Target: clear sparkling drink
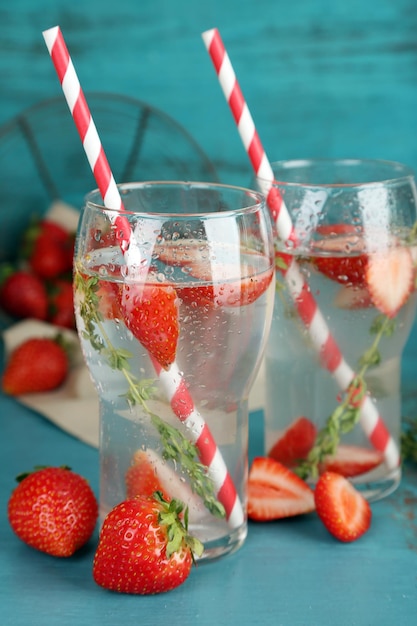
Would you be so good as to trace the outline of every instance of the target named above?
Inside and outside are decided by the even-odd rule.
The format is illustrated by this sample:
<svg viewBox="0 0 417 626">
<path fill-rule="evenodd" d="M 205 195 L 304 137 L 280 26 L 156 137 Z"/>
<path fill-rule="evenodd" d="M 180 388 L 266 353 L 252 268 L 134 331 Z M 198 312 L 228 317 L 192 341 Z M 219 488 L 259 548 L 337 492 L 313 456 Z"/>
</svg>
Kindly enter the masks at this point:
<svg viewBox="0 0 417 626">
<path fill-rule="evenodd" d="M 261 189 L 266 189 L 278 215 L 276 240 L 278 276 L 274 316 L 265 359 L 265 449 L 267 454 L 293 468 L 299 475 L 313 483 L 323 471 L 332 470 L 347 477 L 370 499 L 381 498 L 394 490 L 400 481 L 401 387 L 401 356 L 415 316 L 416 298 L 417 191 L 413 172 L 402 164 L 378 160 L 316 159 L 272 163 L 273 181 L 257 181 Z"/>
<path fill-rule="evenodd" d="M 270 337 L 265 356 L 265 410 L 266 414 L 265 443 L 266 452 L 274 456 L 274 448 L 291 429 L 296 443 L 293 452 L 288 451 L 288 464 L 295 468 L 303 466 L 303 458 L 295 459 L 300 449 L 306 458 L 318 434 L 345 402 L 346 408 L 346 432 L 341 432 L 337 449 L 322 461 L 316 469 L 320 473 L 326 469 L 343 473 L 371 500 L 387 494 L 397 486 L 401 476 L 400 467 L 387 467 L 384 456 L 376 450 L 361 423 L 358 415 L 348 415 L 347 393 L 342 392 L 338 383 L 321 361 L 321 354 L 313 347 L 309 331 L 300 318 L 281 276 L 279 280 Z M 352 254 L 348 258 L 345 251 L 345 236 L 331 240 L 332 253 L 315 249 L 293 256 L 344 358 L 362 380 L 377 410 L 396 445 L 400 446 L 401 424 L 401 357 L 415 317 L 416 297 L 412 283 L 402 306 L 393 318 L 384 315 L 374 303 L 369 287 L 363 283 L 366 261 L 365 256 Z M 316 475 L 305 470 L 304 476 L 314 483 Z M 349 263 L 355 274 L 345 275 Z M 362 396 L 359 390 L 358 403 Z"/>
<path fill-rule="evenodd" d="M 248 395 L 263 353 L 272 315 L 274 292 L 273 236 L 264 229 L 265 241 L 258 230 L 268 226 L 268 214 L 255 210 L 243 219 L 245 228 L 237 227 L 232 211 L 222 217 L 211 216 L 210 224 L 203 225 L 204 217 L 168 216 L 149 225 L 142 214 L 136 231 L 140 262 L 129 266 L 116 240 L 117 234 L 103 218 L 84 221 L 77 240 L 90 242 L 77 247 L 75 271 L 75 294 L 77 325 L 85 359 L 98 392 L 100 404 L 100 519 L 125 498 L 161 492 L 166 499 L 178 498 L 188 506 L 188 529 L 206 546 L 202 558 L 212 558 L 234 550 L 241 545 L 247 533 L 246 504 L 248 429 Z"/>
</svg>

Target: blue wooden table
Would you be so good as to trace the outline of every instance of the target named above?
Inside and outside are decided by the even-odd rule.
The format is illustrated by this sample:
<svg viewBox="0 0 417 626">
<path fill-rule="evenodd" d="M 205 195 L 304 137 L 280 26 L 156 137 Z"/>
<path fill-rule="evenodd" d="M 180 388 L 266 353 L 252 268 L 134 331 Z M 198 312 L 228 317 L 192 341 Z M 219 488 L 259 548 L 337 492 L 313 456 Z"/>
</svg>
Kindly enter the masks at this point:
<svg viewBox="0 0 417 626">
<path fill-rule="evenodd" d="M 0 601 L 2 626 L 75 626 L 80 624 L 107 626 L 136 623 L 148 626 L 159 622 L 175 626 L 227 624 L 275 626 L 355 626 L 416 625 L 417 608 L 417 467 L 407 466 L 400 488 L 388 498 L 372 505 L 373 521 L 369 532 L 354 544 L 341 544 L 330 536 L 314 514 L 308 516 L 261 524 L 250 523 L 248 537 L 243 547 L 237 552 L 213 563 L 202 564 L 195 568 L 184 585 L 169 593 L 150 597 L 118 595 L 99 588 L 92 579 L 92 561 L 97 540 L 97 533 L 88 545 L 70 559 L 58 559 L 32 550 L 15 537 L 8 524 L 6 516 L 7 501 L 14 485 L 14 477 L 37 464 L 67 464 L 88 478 L 97 494 L 98 488 L 98 452 L 61 431 L 41 416 L 23 407 L 11 398 L 0 396 Z M 250 456 L 262 453 L 262 414 L 258 411 L 250 416 Z M 408 410 L 417 412 L 416 386 L 412 384 L 413 359 L 405 359 L 408 375 L 403 376 Z"/>
</svg>

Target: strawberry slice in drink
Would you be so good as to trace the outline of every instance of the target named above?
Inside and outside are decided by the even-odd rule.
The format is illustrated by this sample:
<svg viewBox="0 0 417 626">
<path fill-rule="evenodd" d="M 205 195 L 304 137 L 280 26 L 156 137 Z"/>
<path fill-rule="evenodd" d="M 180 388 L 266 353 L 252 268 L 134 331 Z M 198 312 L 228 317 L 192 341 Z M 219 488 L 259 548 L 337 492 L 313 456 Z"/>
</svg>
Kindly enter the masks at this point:
<svg viewBox="0 0 417 626">
<path fill-rule="evenodd" d="M 368 472 L 379 466 L 384 460 L 383 456 L 380 452 L 357 446 L 341 444 L 338 447 L 335 454 L 327 458 L 320 467 L 320 473 L 327 471 L 335 472 L 347 478 L 355 477 Z"/>
<path fill-rule="evenodd" d="M 120 308 L 125 324 L 136 338 L 163 369 L 167 369 L 175 361 L 177 345 L 179 334 L 178 311 L 177 293 L 173 286 L 168 283 L 147 282 L 143 283 L 125 282 L 120 291 Z M 146 278 L 150 279 L 151 275 Z"/>
<path fill-rule="evenodd" d="M 267 290 L 273 278 L 273 268 L 262 271 L 257 270 L 261 263 L 260 259 L 258 263 L 242 263 L 241 267 L 227 263 L 204 264 L 197 262 L 188 265 L 188 272 L 190 276 L 205 283 L 200 285 L 185 285 L 179 289 L 178 295 L 186 304 L 207 305 L 214 307 L 239 307 L 253 303 Z"/>
<path fill-rule="evenodd" d="M 291 423 L 274 444 L 270 450 L 268 456 L 280 462 L 288 467 L 295 467 L 301 461 L 305 459 L 314 445 L 317 433 L 317 428 L 308 418 L 301 416 Z"/>
<path fill-rule="evenodd" d="M 180 267 L 184 275 L 197 280 L 199 284 L 195 282 L 185 282 L 176 288 L 178 295 L 185 304 L 193 306 L 215 307 L 238 307 L 250 304 L 257 300 L 268 288 L 273 278 L 273 268 L 259 269 L 267 267 L 264 257 L 258 253 L 248 250 L 242 251 L 242 260 L 233 263 L 228 259 L 227 248 L 220 248 L 215 255 L 207 243 L 188 242 L 173 246 L 165 243 L 157 253 L 158 260 L 168 266 Z"/>
<path fill-rule="evenodd" d="M 366 272 L 366 281 L 373 303 L 382 313 L 391 318 L 395 316 L 408 298 L 413 288 L 414 269 L 412 256 L 410 250 L 404 247 L 398 247 L 396 248 L 389 248 L 382 253 L 374 253 L 370 255 Z"/>
<path fill-rule="evenodd" d="M 269 521 L 310 512 L 315 508 L 313 491 L 304 481 L 284 465 L 273 459 L 265 457 L 256 457 L 253 461 L 249 474 L 248 483 L 248 517 L 255 521 Z"/>
<path fill-rule="evenodd" d="M 333 302 L 336 307 L 340 309 L 349 310 L 365 309 L 373 306 L 373 302 L 369 290 L 366 286 L 360 286 L 346 285 L 340 287 L 335 297 Z"/>
<path fill-rule="evenodd" d="M 333 225 L 324 225 L 317 227 L 316 232 L 323 238 L 315 241 L 312 247 L 315 253 L 320 253 L 320 256 L 314 256 L 312 260 L 317 269 L 323 274 L 329 278 L 342 284 L 359 286 L 365 284 L 365 272 L 367 265 L 367 255 L 365 252 L 365 242 L 360 233 L 354 226 L 346 224 L 337 224 Z"/>
<path fill-rule="evenodd" d="M 132 458 L 132 462 L 125 475 L 126 492 L 127 498 L 133 498 L 137 496 L 151 496 L 157 491 L 162 492 L 164 499 L 169 500 L 174 498 L 182 501 L 189 508 L 189 517 L 190 521 L 195 522 L 199 520 L 205 512 L 205 508 L 201 500 L 192 490 L 188 483 L 181 478 L 168 463 L 161 458 L 158 453 L 148 447 L 146 450 L 138 449 L 134 454 Z"/>
</svg>

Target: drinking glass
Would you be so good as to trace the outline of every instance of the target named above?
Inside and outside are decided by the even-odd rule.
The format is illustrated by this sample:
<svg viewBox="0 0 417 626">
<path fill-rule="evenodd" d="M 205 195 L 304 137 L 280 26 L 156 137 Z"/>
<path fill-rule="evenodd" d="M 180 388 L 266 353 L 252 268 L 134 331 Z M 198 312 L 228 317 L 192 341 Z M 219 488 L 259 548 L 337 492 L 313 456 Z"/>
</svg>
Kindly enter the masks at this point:
<svg viewBox="0 0 417 626">
<path fill-rule="evenodd" d="M 246 499 L 248 433 L 248 395 L 264 350 L 272 316 L 274 293 L 274 254 L 271 222 L 262 193 L 226 185 L 186 182 L 145 182 L 119 185 L 124 210 L 118 213 L 102 206 L 99 191 L 92 191 L 86 198 L 77 235 L 75 259 L 75 297 L 77 324 L 85 360 L 100 397 L 100 520 L 119 502 L 139 494 L 150 495 L 159 489 L 167 499 L 176 497 L 188 505 L 190 530 L 205 546 L 202 559 L 209 559 L 233 551 L 242 544 L 247 534 Z"/>
<path fill-rule="evenodd" d="M 290 466 L 312 484 L 325 469 L 345 474 L 370 501 L 381 498 L 394 490 L 400 482 L 401 472 L 398 455 L 401 431 L 401 358 L 415 315 L 416 186 L 412 171 L 402 164 L 373 160 L 306 160 L 273 163 L 274 180 L 271 192 L 278 203 L 282 202 L 280 220 L 286 210 L 291 226 L 289 239 L 276 238 L 277 260 L 277 291 L 272 325 L 265 358 L 265 453 Z M 266 181 L 259 179 L 258 184 L 265 190 Z"/>
</svg>

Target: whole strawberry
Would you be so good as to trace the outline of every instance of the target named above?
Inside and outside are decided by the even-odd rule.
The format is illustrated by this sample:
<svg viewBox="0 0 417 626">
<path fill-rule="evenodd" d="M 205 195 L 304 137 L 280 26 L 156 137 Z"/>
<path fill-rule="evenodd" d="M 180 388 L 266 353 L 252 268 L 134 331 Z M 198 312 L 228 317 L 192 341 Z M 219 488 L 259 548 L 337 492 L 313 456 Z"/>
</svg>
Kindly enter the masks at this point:
<svg viewBox="0 0 417 626">
<path fill-rule="evenodd" d="M 2 380 L 2 388 L 5 393 L 15 396 L 23 394 L 50 391 L 60 386 L 64 381 L 68 373 L 69 362 L 67 353 L 60 341 L 52 338 L 35 337 L 23 341 L 11 354 L 6 364 Z"/>
<path fill-rule="evenodd" d="M 46 467 L 18 477 L 19 484 L 14 490 L 8 502 L 8 520 L 14 532 L 23 542 L 40 551 L 58 557 L 69 557 L 89 540 L 95 528 L 98 515 L 98 505 L 94 494 L 86 479 L 64 467 Z"/>
<path fill-rule="evenodd" d="M 27 271 L 20 270 L 18 271 L 12 271 L 3 281 L 0 288 L 0 305 L 3 310 L 10 315 L 17 318 L 32 318 L 42 320 L 46 320 L 47 316 L 48 302 L 47 293 L 45 285 L 40 278 Z"/>
<path fill-rule="evenodd" d="M 154 594 L 169 591 L 183 583 L 189 575 L 193 561 L 193 554 L 200 556 L 203 550 L 202 543 L 187 534 L 187 512 L 185 512 L 185 526 L 181 521 L 179 516 L 183 510 L 183 504 L 175 498 L 167 503 L 157 491 L 152 497 L 140 496 L 120 503 L 106 516 L 100 535 L 99 544 L 94 558 L 93 575 L 95 582 L 104 588 L 122 593 L 139 594 Z"/>
</svg>

